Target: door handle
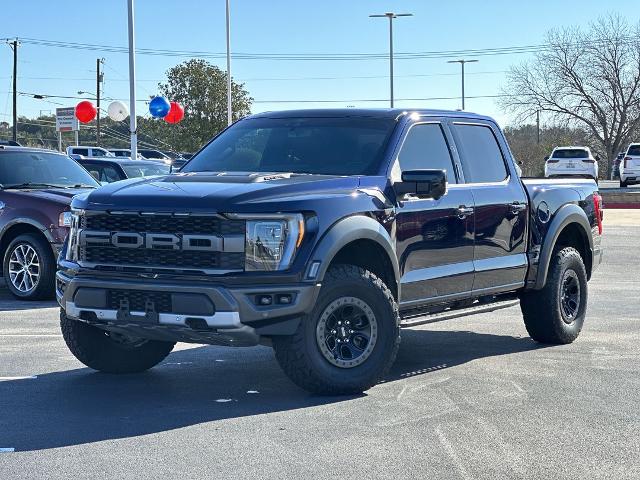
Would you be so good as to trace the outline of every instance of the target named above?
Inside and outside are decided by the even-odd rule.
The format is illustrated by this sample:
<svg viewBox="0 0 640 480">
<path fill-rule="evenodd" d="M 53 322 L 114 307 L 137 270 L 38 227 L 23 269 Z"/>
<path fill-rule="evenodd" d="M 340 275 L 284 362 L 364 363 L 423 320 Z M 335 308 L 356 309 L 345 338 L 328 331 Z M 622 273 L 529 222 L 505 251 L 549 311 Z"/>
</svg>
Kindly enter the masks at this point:
<svg viewBox="0 0 640 480">
<path fill-rule="evenodd" d="M 460 205 L 457 210 L 458 214 L 458 218 L 463 219 L 470 215 L 474 213 L 474 208 L 472 207 L 468 207 L 464 205 Z"/>
<path fill-rule="evenodd" d="M 510 207 L 511 209 L 511 213 L 513 214 L 517 214 L 527 209 L 527 204 L 525 203 L 514 202 Z"/>
</svg>

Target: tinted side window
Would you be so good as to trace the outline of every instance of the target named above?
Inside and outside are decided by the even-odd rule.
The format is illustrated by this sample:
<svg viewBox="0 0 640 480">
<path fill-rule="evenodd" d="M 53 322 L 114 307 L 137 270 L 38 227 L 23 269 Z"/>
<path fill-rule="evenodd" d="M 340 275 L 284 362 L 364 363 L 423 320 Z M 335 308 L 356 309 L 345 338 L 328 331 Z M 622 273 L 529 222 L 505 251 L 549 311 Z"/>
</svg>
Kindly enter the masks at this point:
<svg viewBox="0 0 640 480">
<path fill-rule="evenodd" d="M 73 154 L 76 154 L 84 156 L 89 156 L 89 154 L 88 149 L 78 148 L 74 148 L 72 151 Z"/>
<path fill-rule="evenodd" d="M 486 183 L 503 181 L 507 176 L 507 172 L 503 156 L 496 139 L 492 131 L 488 126 L 474 125 L 462 125 L 458 124 L 453 126 L 459 148 L 462 154 L 462 163 L 465 179 L 469 183 Z"/>
<path fill-rule="evenodd" d="M 410 128 L 401 149 L 398 159 L 402 171 L 421 169 L 441 169 L 447 171 L 447 179 L 449 183 L 457 183 L 452 160 L 448 145 L 441 127 L 439 124 L 417 124 Z"/>
</svg>

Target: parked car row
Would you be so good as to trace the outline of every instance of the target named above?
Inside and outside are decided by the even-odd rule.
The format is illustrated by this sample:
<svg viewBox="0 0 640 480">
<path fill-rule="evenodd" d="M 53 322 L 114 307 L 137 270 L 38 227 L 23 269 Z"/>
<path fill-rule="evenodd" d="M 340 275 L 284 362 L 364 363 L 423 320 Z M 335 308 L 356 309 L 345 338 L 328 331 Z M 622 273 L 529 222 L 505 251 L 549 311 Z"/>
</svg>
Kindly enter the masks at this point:
<svg viewBox="0 0 640 480">
<path fill-rule="evenodd" d="M 131 159 L 131 149 L 119 148 L 106 149 L 101 147 L 89 146 L 70 146 L 66 148 L 66 153 L 76 159 L 80 157 L 91 158 L 99 158 L 108 157 L 127 158 Z M 142 160 L 150 160 L 163 163 L 178 168 L 182 166 L 191 158 L 192 154 L 188 153 L 179 153 L 142 148 L 137 150 L 137 159 Z"/>
<path fill-rule="evenodd" d="M 592 178 L 597 181 L 599 173 L 598 168 L 599 157 L 593 155 L 589 147 L 579 146 L 568 146 L 566 147 L 556 147 L 550 156 L 545 157 L 545 165 L 544 174 L 546 178 L 569 177 L 575 177 Z M 620 187 L 624 188 L 630 185 L 640 183 L 640 143 L 631 143 L 626 149 L 618 154 L 612 167 L 612 179 L 618 178 L 620 182 Z"/>
</svg>

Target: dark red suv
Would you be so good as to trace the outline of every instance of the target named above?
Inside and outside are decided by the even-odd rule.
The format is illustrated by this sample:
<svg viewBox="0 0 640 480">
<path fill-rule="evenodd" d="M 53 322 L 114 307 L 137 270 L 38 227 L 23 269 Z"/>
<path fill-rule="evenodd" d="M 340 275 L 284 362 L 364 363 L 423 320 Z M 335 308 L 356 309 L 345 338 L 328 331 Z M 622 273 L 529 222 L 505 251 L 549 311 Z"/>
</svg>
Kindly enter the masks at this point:
<svg viewBox="0 0 640 480">
<path fill-rule="evenodd" d="M 66 155 L 47 150 L 0 146 L 0 251 L 3 261 L 3 274 L 7 287 L 15 297 L 26 300 L 52 298 L 54 294 L 56 263 L 57 254 L 67 234 L 70 217 L 69 205 L 73 196 L 99 186 L 98 182 L 82 167 Z"/>
</svg>

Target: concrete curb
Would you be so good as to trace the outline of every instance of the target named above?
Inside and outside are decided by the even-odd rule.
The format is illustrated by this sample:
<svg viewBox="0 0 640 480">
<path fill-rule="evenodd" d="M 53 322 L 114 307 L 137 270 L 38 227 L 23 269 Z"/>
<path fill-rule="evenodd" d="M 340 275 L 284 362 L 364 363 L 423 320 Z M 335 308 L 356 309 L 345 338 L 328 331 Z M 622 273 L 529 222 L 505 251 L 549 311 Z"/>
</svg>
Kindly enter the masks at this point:
<svg viewBox="0 0 640 480">
<path fill-rule="evenodd" d="M 640 209 L 640 191 L 627 191 L 619 189 L 610 190 L 604 189 L 599 191 L 602 196 L 605 209 Z"/>
</svg>

